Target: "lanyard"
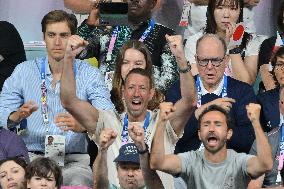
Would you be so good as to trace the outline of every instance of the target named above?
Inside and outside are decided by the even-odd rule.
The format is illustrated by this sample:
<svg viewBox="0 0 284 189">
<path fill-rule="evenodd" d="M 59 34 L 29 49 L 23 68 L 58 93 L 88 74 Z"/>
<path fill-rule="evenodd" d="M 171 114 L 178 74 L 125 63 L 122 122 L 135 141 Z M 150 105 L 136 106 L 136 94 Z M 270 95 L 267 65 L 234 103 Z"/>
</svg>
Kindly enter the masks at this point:
<svg viewBox="0 0 284 189">
<path fill-rule="evenodd" d="M 280 135 L 281 133 L 280 138 L 279 145 L 280 151 L 279 158 L 278 171 L 282 170 L 283 166 L 284 154 L 284 124 L 282 124 L 280 128 Z"/>
<path fill-rule="evenodd" d="M 202 104 L 201 99 L 202 95 L 201 90 L 201 82 L 200 77 L 198 74 L 196 83 L 197 93 L 197 107 L 199 108 Z M 222 98 L 227 96 L 227 77 L 224 73 L 223 79 L 224 81 L 221 93 Z"/>
<path fill-rule="evenodd" d="M 112 34 L 112 35 L 108 49 L 106 60 L 109 61 L 111 60 L 111 57 L 114 47 L 118 34 L 120 30 L 120 27 L 118 26 L 116 26 L 113 31 Z M 144 41 L 147 37 L 151 31 L 154 27 L 155 23 L 154 20 L 151 19 L 148 27 L 144 32 L 142 35 L 139 40 L 140 42 L 144 42 Z"/>
<path fill-rule="evenodd" d="M 122 145 L 126 144 L 128 141 L 128 117 L 126 112 L 124 118 L 123 130 L 121 134 L 122 140 L 121 138 L 122 142 Z M 143 130 L 144 128 L 144 132 L 145 134 L 148 127 L 150 122 L 150 113 L 148 110 L 146 116 L 144 123 Z"/>
<path fill-rule="evenodd" d="M 46 132 L 48 132 L 48 127 L 49 123 L 48 114 L 47 97 L 46 77 L 46 69 L 48 65 L 48 58 L 45 58 L 41 63 L 41 72 L 40 70 L 41 83 L 40 88 L 41 86 L 41 109 L 43 120 L 44 126 L 46 126 Z M 74 77 L 76 74 L 76 64 L 74 64 Z"/>
<path fill-rule="evenodd" d="M 46 127 L 46 132 L 48 132 L 48 123 L 49 125 L 48 114 L 47 100 L 47 96 L 46 79 L 46 72 L 47 62 L 47 58 L 45 58 L 45 60 L 41 62 L 41 70 L 40 74 L 41 78 L 41 110 L 43 118 L 43 122 Z"/>
</svg>

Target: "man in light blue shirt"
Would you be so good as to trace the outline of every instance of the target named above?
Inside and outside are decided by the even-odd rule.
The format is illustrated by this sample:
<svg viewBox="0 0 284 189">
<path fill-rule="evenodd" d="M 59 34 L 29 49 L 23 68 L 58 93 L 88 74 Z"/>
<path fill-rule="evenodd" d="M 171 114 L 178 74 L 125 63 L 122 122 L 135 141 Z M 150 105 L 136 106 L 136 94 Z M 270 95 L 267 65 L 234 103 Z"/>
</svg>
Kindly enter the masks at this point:
<svg viewBox="0 0 284 189">
<path fill-rule="evenodd" d="M 27 146 L 31 160 L 38 155 L 44 155 L 48 156 L 57 152 L 58 159 L 62 154 L 61 150 L 65 151 L 65 158 L 63 170 L 64 178 L 63 185 L 79 185 L 92 186 L 92 174 L 89 165 L 89 157 L 87 153 L 86 133 L 82 133 L 84 130 L 78 122 L 62 107 L 60 99 L 60 82 L 63 63 L 66 46 L 70 36 L 76 33 L 77 22 L 74 16 L 62 11 L 58 10 L 49 12 L 42 20 L 42 30 L 47 50 L 47 57 L 40 58 L 30 61 L 24 62 L 17 66 L 11 77 L 5 81 L 0 97 L 0 123 L 10 129 L 15 127 L 16 125 L 21 124 L 21 128 L 25 127 L 25 131 L 20 133 Z M 74 60 L 74 72 L 76 83 L 76 93 L 79 98 L 90 103 L 97 108 L 102 109 L 109 109 L 113 108 L 110 98 L 109 92 L 106 87 L 99 71 L 95 68 L 82 61 Z M 47 143 L 47 136 L 55 136 L 54 144 L 53 148 L 45 148 Z M 63 142 L 56 147 L 56 139 L 63 137 Z"/>
</svg>

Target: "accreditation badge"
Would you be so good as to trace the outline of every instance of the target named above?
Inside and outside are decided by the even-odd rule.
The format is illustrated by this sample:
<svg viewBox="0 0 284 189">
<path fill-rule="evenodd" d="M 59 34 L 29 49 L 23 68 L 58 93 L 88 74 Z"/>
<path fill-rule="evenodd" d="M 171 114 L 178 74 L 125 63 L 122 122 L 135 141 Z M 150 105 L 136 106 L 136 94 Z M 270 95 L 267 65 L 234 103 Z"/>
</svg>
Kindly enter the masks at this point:
<svg viewBox="0 0 284 189">
<path fill-rule="evenodd" d="M 61 135 L 46 135 L 45 140 L 45 157 L 48 157 L 54 160 L 58 165 L 62 167 L 64 166 L 65 150 L 65 136 Z"/>
</svg>

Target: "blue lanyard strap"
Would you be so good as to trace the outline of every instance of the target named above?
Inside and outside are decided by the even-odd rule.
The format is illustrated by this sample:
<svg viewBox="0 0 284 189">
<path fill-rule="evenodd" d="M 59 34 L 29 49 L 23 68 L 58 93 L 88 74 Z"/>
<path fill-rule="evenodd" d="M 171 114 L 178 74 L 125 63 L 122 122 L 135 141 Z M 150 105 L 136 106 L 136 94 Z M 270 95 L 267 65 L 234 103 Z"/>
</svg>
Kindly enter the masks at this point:
<svg viewBox="0 0 284 189">
<path fill-rule="evenodd" d="M 201 89 L 201 82 L 200 77 L 198 74 L 196 82 L 197 96 L 197 107 L 200 107 L 202 104 L 201 100 L 202 96 Z M 225 97 L 227 97 L 227 77 L 224 73 L 223 79 L 224 81 L 221 93 L 222 98 Z"/>
<path fill-rule="evenodd" d="M 40 76 L 41 78 L 41 109 L 43 120 L 43 122 L 46 127 L 46 132 L 48 132 L 48 126 L 49 122 L 48 115 L 47 96 L 46 78 L 46 69 L 48 65 L 48 58 L 45 58 L 44 61 L 41 62 Z M 76 75 L 76 65 L 74 62 L 74 78 Z"/>
<path fill-rule="evenodd" d="M 41 79 L 41 109 L 43 120 L 43 122 L 46 127 L 46 132 L 48 132 L 48 123 L 49 125 L 48 114 L 47 100 L 47 96 L 46 79 L 46 72 L 47 62 L 47 58 L 45 58 L 45 60 L 41 62 L 41 71 L 40 75 Z"/>
<path fill-rule="evenodd" d="M 144 42 L 144 41 L 150 33 L 154 27 L 155 25 L 155 24 L 154 20 L 151 19 L 148 27 L 144 32 L 140 38 L 139 40 L 140 42 Z"/>
<path fill-rule="evenodd" d="M 126 144 L 128 141 L 128 118 L 127 113 L 125 113 L 124 120 L 123 129 L 121 134 L 121 138 L 122 144 Z M 146 133 L 146 131 L 149 125 L 150 121 L 150 113 L 148 110 L 146 116 L 144 123 L 143 130 L 144 128 L 144 133 Z"/>
</svg>

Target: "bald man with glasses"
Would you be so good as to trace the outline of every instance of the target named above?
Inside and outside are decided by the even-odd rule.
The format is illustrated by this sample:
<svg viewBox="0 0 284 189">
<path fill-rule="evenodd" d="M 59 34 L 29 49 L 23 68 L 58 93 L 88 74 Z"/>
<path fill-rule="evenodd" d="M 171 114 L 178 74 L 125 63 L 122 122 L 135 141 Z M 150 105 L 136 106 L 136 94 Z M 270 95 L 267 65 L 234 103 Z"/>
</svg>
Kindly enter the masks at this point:
<svg viewBox="0 0 284 189">
<path fill-rule="evenodd" d="M 228 143 L 228 147 L 233 149 L 238 152 L 243 152 L 248 153 L 255 138 L 253 128 L 248 118 L 247 118 L 245 106 L 250 103 L 256 103 L 256 98 L 253 89 L 250 85 L 232 78 L 224 74 L 229 58 L 225 53 L 227 49 L 225 42 L 219 36 L 212 34 L 206 34 L 199 39 L 198 40 L 196 46 L 196 53 L 195 57 L 199 74 L 195 77 L 197 90 L 197 107 L 195 111 L 195 115 L 192 116 L 188 122 L 185 128 L 183 137 L 178 142 L 174 153 L 180 153 L 192 150 L 202 149 L 203 147 L 198 137 L 198 129 L 197 120 L 199 115 L 204 109 L 210 105 L 215 104 L 220 106 L 227 110 L 234 121 L 235 125 L 233 129 L 233 135 L 231 139 Z M 175 102 L 181 98 L 179 82 L 178 80 L 167 92 L 166 101 Z"/>
</svg>

